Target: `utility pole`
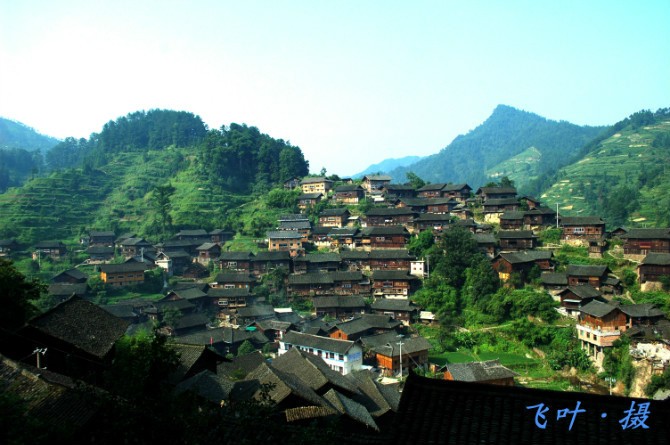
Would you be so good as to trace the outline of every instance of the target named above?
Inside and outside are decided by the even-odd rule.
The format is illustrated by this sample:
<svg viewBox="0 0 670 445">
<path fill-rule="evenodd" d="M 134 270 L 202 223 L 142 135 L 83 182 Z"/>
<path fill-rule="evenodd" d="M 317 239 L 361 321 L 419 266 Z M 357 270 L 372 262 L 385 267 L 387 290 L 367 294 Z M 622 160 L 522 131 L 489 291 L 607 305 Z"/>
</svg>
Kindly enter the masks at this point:
<svg viewBox="0 0 670 445">
<path fill-rule="evenodd" d="M 402 356 L 402 344 L 403 346 L 402 337 L 403 337 L 402 335 L 398 335 L 398 336 L 401 340 L 397 343 L 400 347 L 399 351 L 400 357 L 400 377 L 401 379 L 403 375 Z"/>
<path fill-rule="evenodd" d="M 558 230 L 559 226 L 559 205 L 557 201 L 556 206 L 556 227 Z"/>
</svg>

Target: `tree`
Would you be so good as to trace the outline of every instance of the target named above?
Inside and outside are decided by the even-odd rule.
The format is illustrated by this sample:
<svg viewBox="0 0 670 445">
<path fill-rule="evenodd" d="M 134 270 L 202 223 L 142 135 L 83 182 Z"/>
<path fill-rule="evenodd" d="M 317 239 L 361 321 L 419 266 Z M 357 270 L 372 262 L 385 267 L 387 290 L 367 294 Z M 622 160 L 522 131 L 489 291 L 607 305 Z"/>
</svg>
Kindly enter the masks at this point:
<svg viewBox="0 0 670 445">
<path fill-rule="evenodd" d="M 428 254 L 431 249 L 435 244 L 434 236 L 431 230 L 425 230 L 415 237 L 412 237 L 408 245 L 408 249 L 412 255 L 416 256 L 417 258 L 421 258 Z"/>
<path fill-rule="evenodd" d="M 256 349 L 253 345 L 249 340 L 245 340 L 240 346 L 237 351 L 237 355 L 240 356 L 254 352 Z"/>
<path fill-rule="evenodd" d="M 406 177 L 407 181 L 415 190 L 424 187 L 427 183 L 415 173 L 410 171 L 406 173 Z"/>
<path fill-rule="evenodd" d="M 3 333 L 7 330 L 11 331 L 22 326 L 30 318 L 37 313 L 37 308 L 32 304 L 39 299 L 42 292 L 46 291 L 46 286 L 35 279 L 29 280 L 17 270 L 11 261 L 0 258 L 0 299 L 2 306 L 2 311 L 0 311 L 0 327 Z"/>
<path fill-rule="evenodd" d="M 462 287 L 465 282 L 465 270 L 472 265 L 474 260 L 478 257 L 482 255 L 478 250 L 478 246 L 473 234 L 465 228 L 459 226 L 455 226 L 444 232 L 438 243 L 437 249 L 441 254 L 435 256 L 434 266 L 434 271 L 440 275 L 448 284 L 458 289 Z"/>
<path fill-rule="evenodd" d="M 466 277 L 462 292 L 463 299 L 469 305 L 481 310 L 485 310 L 491 297 L 497 290 L 500 284 L 499 277 L 493 268 L 489 259 L 482 255 L 475 258 L 472 265 L 466 269 L 465 273 Z"/>
<path fill-rule="evenodd" d="M 151 200 L 152 205 L 157 214 L 162 232 L 163 236 L 167 231 L 168 229 L 172 227 L 172 219 L 170 213 L 172 207 L 171 196 L 175 193 L 176 189 L 169 183 L 161 186 L 155 186 L 152 191 Z"/>
<path fill-rule="evenodd" d="M 515 185 L 514 181 L 509 178 L 509 177 L 505 175 L 506 176 L 501 177 L 501 178 L 498 184 L 501 187 L 515 187 Z"/>
</svg>

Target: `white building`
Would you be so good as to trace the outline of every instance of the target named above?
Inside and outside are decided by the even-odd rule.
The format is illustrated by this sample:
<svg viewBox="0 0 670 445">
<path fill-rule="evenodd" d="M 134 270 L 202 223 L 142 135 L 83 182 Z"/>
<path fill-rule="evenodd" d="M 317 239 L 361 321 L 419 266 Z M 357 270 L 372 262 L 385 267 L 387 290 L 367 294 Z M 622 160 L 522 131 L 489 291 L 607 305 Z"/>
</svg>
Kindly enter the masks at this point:
<svg viewBox="0 0 670 445">
<path fill-rule="evenodd" d="M 280 345 L 278 353 L 280 356 L 287 352 L 290 348 L 295 347 L 303 351 L 320 357 L 328 364 L 330 368 L 344 375 L 351 373 L 353 371 L 361 369 L 362 365 L 362 349 L 359 345 L 352 341 L 335 339 L 327 337 L 301 333 L 293 331 L 288 331 L 280 341 Z"/>
</svg>

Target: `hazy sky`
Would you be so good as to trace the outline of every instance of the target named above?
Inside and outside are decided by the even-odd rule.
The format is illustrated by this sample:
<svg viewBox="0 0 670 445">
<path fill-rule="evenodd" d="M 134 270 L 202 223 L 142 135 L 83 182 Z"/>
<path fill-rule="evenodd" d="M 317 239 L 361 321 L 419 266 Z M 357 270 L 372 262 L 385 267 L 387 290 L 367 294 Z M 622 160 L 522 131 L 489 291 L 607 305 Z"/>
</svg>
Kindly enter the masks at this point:
<svg viewBox="0 0 670 445">
<path fill-rule="evenodd" d="M 314 173 L 326 166 L 328 173 L 353 174 L 384 158 L 433 154 L 486 119 L 497 104 L 506 104 L 553 119 L 592 125 L 612 124 L 636 111 L 670 106 L 670 0 L 646 1 L 492 1 L 333 1 L 319 0 L 297 1 L 42 0 L 0 0 L 0 116 L 20 121 L 54 137 L 86 137 L 101 130 L 104 123 L 134 111 L 161 108 L 190 111 L 200 116 L 212 129 L 235 122 L 256 126 L 260 131 L 302 147 Z"/>
</svg>

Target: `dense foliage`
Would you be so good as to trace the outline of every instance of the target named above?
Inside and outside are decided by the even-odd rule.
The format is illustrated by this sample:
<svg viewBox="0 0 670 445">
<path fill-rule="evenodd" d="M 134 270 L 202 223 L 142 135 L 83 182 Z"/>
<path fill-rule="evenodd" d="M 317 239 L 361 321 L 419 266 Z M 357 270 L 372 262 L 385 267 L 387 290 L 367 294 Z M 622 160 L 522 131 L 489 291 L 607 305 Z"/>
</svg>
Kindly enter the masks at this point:
<svg viewBox="0 0 670 445">
<path fill-rule="evenodd" d="M 228 127 L 209 131 L 202 146 L 202 163 L 204 176 L 210 181 L 232 191 L 246 193 L 254 191 L 267 192 L 273 185 L 295 177 L 302 177 L 308 174 L 308 164 L 299 148 L 291 145 L 281 139 L 277 140 L 263 134 L 255 127 L 249 127 L 245 125 L 232 124 Z"/>
</svg>

